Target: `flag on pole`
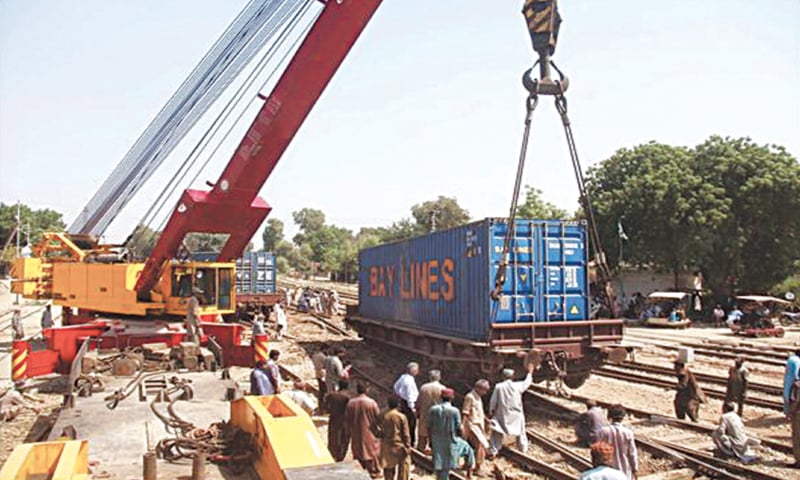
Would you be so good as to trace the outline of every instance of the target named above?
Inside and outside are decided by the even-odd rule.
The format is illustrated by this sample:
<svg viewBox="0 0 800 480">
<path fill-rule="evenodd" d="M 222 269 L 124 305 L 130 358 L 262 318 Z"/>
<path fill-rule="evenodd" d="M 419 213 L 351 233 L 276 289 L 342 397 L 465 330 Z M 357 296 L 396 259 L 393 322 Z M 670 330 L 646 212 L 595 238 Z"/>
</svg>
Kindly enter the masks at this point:
<svg viewBox="0 0 800 480">
<path fill-rule="evenodd" d="M 620 239 L 627 241 L 628 237 L 624 229 L 620 219 L 619 221 L 618 219 L 618 235 Z"/>
</svg>

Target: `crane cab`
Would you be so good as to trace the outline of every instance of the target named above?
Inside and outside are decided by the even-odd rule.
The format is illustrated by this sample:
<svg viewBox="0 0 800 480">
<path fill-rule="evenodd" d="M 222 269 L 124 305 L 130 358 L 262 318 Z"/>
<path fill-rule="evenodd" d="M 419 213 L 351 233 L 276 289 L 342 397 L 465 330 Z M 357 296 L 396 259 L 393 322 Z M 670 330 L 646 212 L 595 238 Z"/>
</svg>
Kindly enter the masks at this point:
<svg viewBox="0 0 800 480">
<path fill-rule="evenodd" d="M 233 313 L 235 305 L 235 264 L 224 262 L 181 262 L 173 261 L 165 271 L 157 288 L 162 292 L 166 313 L 173 315 L 184 315 L 186 311 L 186 305 L 189 299 L 194 295 L 199 299 L 201 314 L 206 315 Z"/>
</svg>

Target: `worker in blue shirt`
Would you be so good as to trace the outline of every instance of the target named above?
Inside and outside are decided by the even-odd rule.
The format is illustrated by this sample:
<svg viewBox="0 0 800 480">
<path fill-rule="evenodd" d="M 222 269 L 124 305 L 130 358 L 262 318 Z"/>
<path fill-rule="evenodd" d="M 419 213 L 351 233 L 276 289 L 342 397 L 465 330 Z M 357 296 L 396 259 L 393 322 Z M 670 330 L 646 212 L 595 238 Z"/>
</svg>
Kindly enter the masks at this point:
<svg viewBox="0 0 800 480">
<path fill-rule="evenodd" d="M 258 360 L 250 376 L 250 391 L 251 395 L 267 395 L 271 390 L 271 386 L 269 378 L 265 368 L 266 363 L 262 360 Z"/>
</svg>

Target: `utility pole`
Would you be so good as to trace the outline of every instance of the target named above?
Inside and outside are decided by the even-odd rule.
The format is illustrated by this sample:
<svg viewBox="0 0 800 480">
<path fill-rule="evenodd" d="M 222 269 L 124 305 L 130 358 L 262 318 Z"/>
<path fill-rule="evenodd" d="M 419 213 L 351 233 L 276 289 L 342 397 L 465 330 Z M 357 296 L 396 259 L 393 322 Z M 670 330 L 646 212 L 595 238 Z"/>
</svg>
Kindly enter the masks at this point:
<svg viewBox="0 0 800 480">
<path fill-rule="evenodd" d="M 17 202 L 16 223 L 16 253 L 15 258 L 19 258 L 21 255 L 20 247 L 21 219 L 21 205 L 19 201 Z M 14 305 L 20 305 L 20 296 L 17 292 L 15 299 Z"/>
<path fill-rule="evenodd" d="M 439 212 L 438 209 L 433 209 L 429 212 L 430 226 L 430 233 L 437 231 L 437 216 Z"/>
</svg>

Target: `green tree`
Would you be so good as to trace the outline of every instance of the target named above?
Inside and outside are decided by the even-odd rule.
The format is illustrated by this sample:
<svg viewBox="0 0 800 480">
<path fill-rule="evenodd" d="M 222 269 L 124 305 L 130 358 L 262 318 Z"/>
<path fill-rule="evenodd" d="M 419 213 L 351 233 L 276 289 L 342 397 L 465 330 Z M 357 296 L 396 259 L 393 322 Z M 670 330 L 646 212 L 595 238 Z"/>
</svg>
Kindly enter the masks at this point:
<svg viewBox="0 0 800 480">
<path fill-rule="evenodd" d="M 321 229 L 324 225 L 326 219 L 324 214 L 321 210 L 309 208 L 304 208 L 292 214 L 294 223 L 298 225 L 301 230 L 306 231 L 313 231 Z"/>
<path fill-rule="evenodd" d="M 405 218 L 398 221 L 394 222 L 388 227 L 382 229 L 381 243 L 385 243 L 407 239 L 427 233 L 426 227 L 422 226 L 407 218 Z"/>
<path fill-rule="evenodd" d="M 220 252 L 227 241 L 229 236 L 228 234 L 219 234 L 205 233 L 191 232 L 184 238 L 183 243 L 190 252 Z"/>
<path fill-rule="evenodd" d="M 525 201 L 518 209 L 518 217 L 522 218 L 551 220 L 562 219 L 568 219 L 570 216 L 566 210 L 559 208 L 553 204 L 543 200 L 541 191 L 529 185 L 525 189 Z"/>
<path fill-rule="evenodd" d="M 300 229 L 293 239 L 298 248 L 289 263 L 300 271 L 307 271 L 317 267 L 323 271 L 332 273 L 337 276 L 343 273 L 353 256 L 352 247 L 353 236 L 351 231 L 334 225 L 326 225 L 324 212 L 314 209 L 305 208 L 293 213 L 293 219 Z"/>
<path fill-rule="evenodd" d="M 262 233 L 263 251 L 275 252 L 278 244 L 284 237 L 284 225 L 282 221 L 276 218 L 267 219 L 267 223 Z"/>
<path fill-rule="evenodd" d="M 145 225 L 139 224 L 134 230 L 125 243 L 138 261 L 144 261 L 151 253 L 161 233 Z"/>
<path fill-rule="evenodd" d="M 797 160 L 780 147 L 758 145 L 746 138 L 733 139 L 715 136 L 693 149 L 651 143 L 621 150 L 588 172 L 588 187 L 592 197 L 601 235 L 609 260 L 613 263 L 618 257 L 620 244 L 625 248 L 625 259 L 628 263 L 660 267 L 676 273 L 683 268 L 701 268 L 708 286 L 717 294 L 729 294 L 738 291 L 762 292 L 791 275 L 794 264 L 800 257 L 800 167 Z M 619 242 L 617 224 L 622 219 L 628 240 Z"/>
<path fill-rule="evenodd" d="M 779 283 L 773 286 L 769 291 L 771 294 L 784 299 L 787 293 L 791 293 L 794 297 L 793 302 L 796 306 L 800 306 L 800 259 L 794 262 L 792 274 Z"/>
<path fill-rule="evenodd" d="M 628 263 L 659 266 L 675 274 L 676 282 L 678 273 L 686 267 L 699 264 L 707 253 L 709 236 L 720 224 L 727 210 L 726 202 L 718 188 L 694 174 L 692 153 L 689 149 L 650 142 L 630 149 L 622 149 L 596 167 L 589 170 L 587 177 L 587 187 L 591 196 L 601 238 L 609 263 L 613 266 L 619 259 L 618 223 L 624 218 L 624 226 L 628 239 L 625 243 L 625 259 Z"/>
<path fill-rule="evenodd" d="M 61 213 L 51 209 L 32 209 L 29 205 L 21 204 L 19 209 L 21 225 L 21 230 L 20 243 L 25 244 L 29 237 L 32 244 L 37 243 L 41 238 L 41 234 L 46 231 L 64 231 L 66 227 Z M 0 202 L 0 249 L 2 249 L 11 238 L 17 227 L 17 204 L 6 204 Z M 17 241 L 14 238 L 12 242 Z"/>
<path fill-rule="evenodd" d="M 727 208 L 719 212 L 720 216 L 710 236 L 703 265 L 707 282 L 716 292 L 727 293 L 733 288 L 739 291 L 762 292 L 794 273 L 793 266 L 800 256 L 800 163 L 783 148 L 772 145 L 757 145 L 748 138 L 727 138 L 713 136 L 694 150 L 696 174 L 703 183 L 715 186 L 715 194 L 723 198 Z"/>
<path fill-rule="evenodd" d="M 421 233 L 427 233 L 436 230 L 442 230 L 457 227 L 462 225 L 468 223 L 470 219 L 469 212 L 460 206 L 454 197 L 439 196 L 436 200 L 426 201 L 422 203 L 414 205 L 411 209 L 413 218 Z"/>
</svg>

